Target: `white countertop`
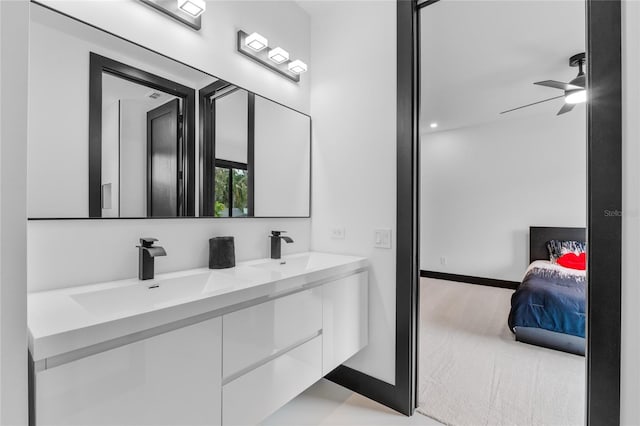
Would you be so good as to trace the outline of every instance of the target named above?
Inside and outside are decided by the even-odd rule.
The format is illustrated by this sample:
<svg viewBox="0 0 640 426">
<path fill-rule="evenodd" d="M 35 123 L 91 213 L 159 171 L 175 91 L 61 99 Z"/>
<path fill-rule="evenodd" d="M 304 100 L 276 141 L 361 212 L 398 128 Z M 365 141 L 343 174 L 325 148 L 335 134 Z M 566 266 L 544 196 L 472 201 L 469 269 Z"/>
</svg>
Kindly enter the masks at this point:
<svg viewBox="0 0 640 426">
<path fill-rule="evenodd" d="M 213 270 L 202 268 L 157 275 L 155 279 L 142 281 L 136 278 L 74 287 L 50 291 L 29 293 L 28 300 L 29 350 L 35 362 L 143 331 L 214 311 L 241 309 L 249 303 L 287 293 L 339 275 L 346 274 L 367 267 L 367 258 L 311 252 L 285 256 L 281 260 L 263 259 L 238 263 L 234 268 Z"/>
</svg>

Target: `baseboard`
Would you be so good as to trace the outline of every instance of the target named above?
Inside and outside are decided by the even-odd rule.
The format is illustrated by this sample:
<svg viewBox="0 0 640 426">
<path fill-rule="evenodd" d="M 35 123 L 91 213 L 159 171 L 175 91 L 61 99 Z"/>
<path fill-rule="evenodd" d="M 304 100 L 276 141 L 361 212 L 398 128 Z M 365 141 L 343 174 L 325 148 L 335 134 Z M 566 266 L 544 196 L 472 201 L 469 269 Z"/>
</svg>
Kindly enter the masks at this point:
<svg viewBox="0 0 640 426">
<path fill-rule="evenodd" d="M 335 383 L 375 401 L 407 416 L 412 416 L 414 407 L 408 407 L 409 395 L 401 395 L 402 390 L 395 386 L 349 367 L 341 365 L 326 375 L 325 378 Z"/>
<path fill-rule="evenodd" d="M 494 279 L 462 275 L 431 271 L 420 270 L 420 276 L 423 277 L 444 280 L 453 281 L 486 286 L 495 287 L 515 290 L 521 282 Z"/>
</svg>

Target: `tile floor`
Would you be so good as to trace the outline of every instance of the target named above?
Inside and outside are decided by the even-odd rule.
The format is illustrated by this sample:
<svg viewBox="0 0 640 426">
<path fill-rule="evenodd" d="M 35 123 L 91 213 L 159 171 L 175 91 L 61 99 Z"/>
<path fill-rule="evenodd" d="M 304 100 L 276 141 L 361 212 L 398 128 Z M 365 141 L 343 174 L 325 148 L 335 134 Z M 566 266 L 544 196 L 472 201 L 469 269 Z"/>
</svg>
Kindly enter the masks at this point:
<svg viewBox="0 0 640 426">
<path fill-rule="evenodd" d="M 260 426 L 386 426 L 443 426 L 438 422 L 417 412 L 411 417 L 407 417 L 375 402 L 359 395 L 327 380 L 322 379 L 310 388 L 262 422 Z"/>
</svg>

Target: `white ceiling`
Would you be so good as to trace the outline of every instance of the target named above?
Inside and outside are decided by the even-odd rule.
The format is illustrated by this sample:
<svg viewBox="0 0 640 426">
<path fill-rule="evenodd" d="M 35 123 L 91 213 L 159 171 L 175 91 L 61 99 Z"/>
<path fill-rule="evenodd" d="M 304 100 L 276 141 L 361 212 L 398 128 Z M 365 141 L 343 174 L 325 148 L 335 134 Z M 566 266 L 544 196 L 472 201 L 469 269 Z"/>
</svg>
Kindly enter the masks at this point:
<svg viewBox="0 0 640 426">
<path fill-rule="evenodd" d="M 562 94 L 560 90 L 533 85 L 532 82 L 550 79 L 568 82 L 577 75 L 577 69 L 568 67 L 569 56 L 585 51 L 585 14 L 584 1 L 576 0 L 504 0 L 500 1 L 470 0 L 443 0 L 421 9 L 421 132 L 440 131 L 494 121 L 540 114 L 555 115 L 563 103 L 562 98 L 500 116 L 498 112 Z M 584 113 L 584 105 L 579 105 L 571 113 Z M 438 122 L 438 127 L 435 131 L 428 127 L 431 122 Z"/>
</svg>

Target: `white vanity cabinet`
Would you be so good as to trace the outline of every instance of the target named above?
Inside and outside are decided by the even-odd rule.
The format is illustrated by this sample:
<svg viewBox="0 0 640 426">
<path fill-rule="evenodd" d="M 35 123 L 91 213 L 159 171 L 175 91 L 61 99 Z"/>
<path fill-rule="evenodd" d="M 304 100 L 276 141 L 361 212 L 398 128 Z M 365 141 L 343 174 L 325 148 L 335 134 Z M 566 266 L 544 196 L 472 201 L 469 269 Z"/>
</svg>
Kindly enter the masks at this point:
<svg viewBox="0 0 640 426">
<path fill-rule="evenodd" d="M 37 426 L 60 425 L 119 425 L 218 425 L 229 426 L 257 424 L 365 347 L 368 342 L 368 276 L 366 259 L 336 255 L 312 253 L 288 256 L 285 261 L 253 261 L 227 271 L 228 275 L 200 270 L 153 280 L 155 286 L 141 286 L 138 281 L 103 284 L 30 296 L 30 353 L 33 358 L 32 402 L 33 424 Z M 136 302 L 141 304 L 140 314 L 117 317 L 121 298 L 127 298 L 129 310 Z M 181 291 L 193 298 L 169 307 L 165 299 Z M 193 299 L 194 288 L 206 295 L 210 288 L 213 295 Z M 149 300 L 157 302 L 163 297 L 160 307 L 149 310 Z M 72 320 L 84 327 L 66 327 Z M 105 292 L 123 296 L 106 298 Z M 104 303 L 95 311 L 96 300 Z"/>
<path fill-rule="evenodd" d="M 221 425 L 221 355 L 222 318 L 215 318 L 203 322 L 158 335 L 37 372 L 34 379 L 36 425 L 120 425 Z"/>
</svg>

